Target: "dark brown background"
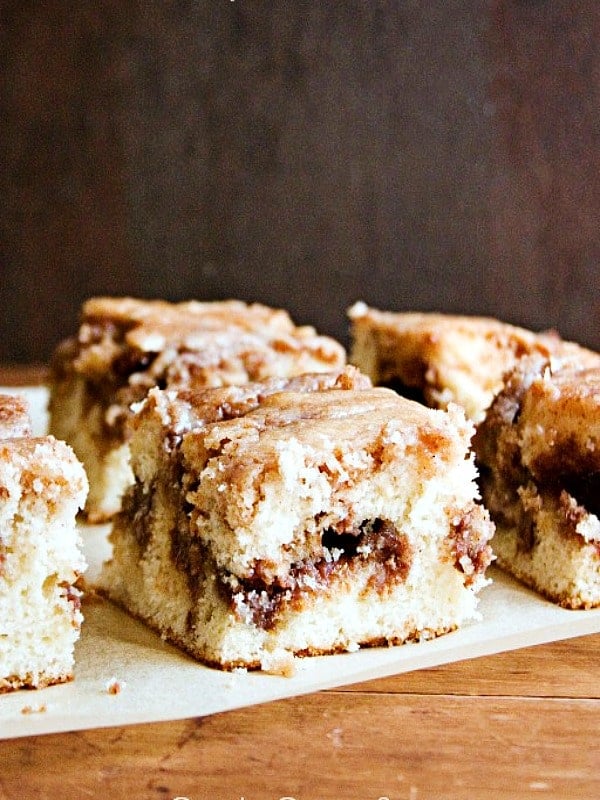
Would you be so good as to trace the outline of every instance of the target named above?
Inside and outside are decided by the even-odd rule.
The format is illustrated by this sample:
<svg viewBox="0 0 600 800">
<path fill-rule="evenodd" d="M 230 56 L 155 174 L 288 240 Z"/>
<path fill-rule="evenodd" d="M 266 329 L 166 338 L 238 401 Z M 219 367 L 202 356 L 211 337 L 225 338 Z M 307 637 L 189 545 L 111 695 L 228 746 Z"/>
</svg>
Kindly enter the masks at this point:
<svg viewBox="0 0 600 800">
<path fill-rule="evenodd" d="M 78 306 L 89 295 L 102 293 L 208 299 L 234 296 L 288 307 L 295 318 L 346 340 L 345 308 L 358 298 L 385 309 L 433 309 L 490 314 L 535 328 L 555 326 L 566 336 L 600 348 L 598 273 L 600 258 L 600 6 L 597 0 L 496 1 L 452 0 L 337 3 L 209 0 L 142 3 L 120 0 L 95 2 L 1 2 L 0 79 L 0 362 L 45 361 L 58 339 L 75 329 Z"/>
</svg>

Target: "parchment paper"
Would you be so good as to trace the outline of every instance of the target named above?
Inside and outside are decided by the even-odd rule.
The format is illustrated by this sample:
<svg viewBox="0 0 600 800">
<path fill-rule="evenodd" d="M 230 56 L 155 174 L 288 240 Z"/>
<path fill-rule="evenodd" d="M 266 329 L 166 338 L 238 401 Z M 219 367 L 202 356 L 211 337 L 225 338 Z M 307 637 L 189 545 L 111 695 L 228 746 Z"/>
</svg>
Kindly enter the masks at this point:
<svg viewBox="0 0 600 800">
<path fill-rule="evenodd" d="M 523 587 L 498 570 L 490 570 L 493 583 L 482 591 L 480 604 L 481 620 L 436 640 L 390 648 L 366 649 L 350 654 L 298 659 L 295 674 L 289 677 L 250 672 L 225 673 L 203 666 L 167 643 L 143 625 L 104 600 L 94 597 L 83 602 L 85 621 L 76 651 L 75 681 L 37 691 L 20 691 L 0 696 L 0 738 L 4 738 L 202 716 L 384 676 L 561 639 L 600 632 L 600 609 L 577 611 L 563 610 Z M 89 568 L 87 578 L 92 582 L 109 550 L 106 540 L 108 526 L 81 526 Z M 38 433 L 44 431 L 46 390 L 40 389 L 21 391 L 29 397 Z M 111 694 L 110 686 L 121 689 Z"/>
</svg>

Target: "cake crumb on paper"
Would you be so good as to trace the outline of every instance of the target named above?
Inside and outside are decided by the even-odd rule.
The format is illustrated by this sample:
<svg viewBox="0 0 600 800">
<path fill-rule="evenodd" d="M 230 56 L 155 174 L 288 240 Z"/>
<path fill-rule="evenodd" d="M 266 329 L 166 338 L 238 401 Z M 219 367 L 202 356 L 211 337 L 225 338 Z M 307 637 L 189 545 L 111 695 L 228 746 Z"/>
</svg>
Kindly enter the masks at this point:
<svg viewBox="0 0 600 800">
<path fill-rule="evenodd" d="M 261 670 L 268 674 L 277 675 L 289 678 L 293 677 L 295 673 L 295 659 L 293 654 L 282 649 L 277 649 L 276 651 L 264 653 L 261 658 Z"/>
<path fill-rule="evenodd" d="M 43 713 L 47 711 L 47 707 L 46 704 L 41 704 L 37 706 L 25 705 L 21 710 L 21 714 L 26 715 L 37 713 Z"/>
<path fill-rule="evenodd" d="M 110 695 L 116 695 L 120 694 L 122 690 L 126 687 L 126 683 L 113 677 L 106 683 L 105 688 L 106 693 Z"/>
</svg>

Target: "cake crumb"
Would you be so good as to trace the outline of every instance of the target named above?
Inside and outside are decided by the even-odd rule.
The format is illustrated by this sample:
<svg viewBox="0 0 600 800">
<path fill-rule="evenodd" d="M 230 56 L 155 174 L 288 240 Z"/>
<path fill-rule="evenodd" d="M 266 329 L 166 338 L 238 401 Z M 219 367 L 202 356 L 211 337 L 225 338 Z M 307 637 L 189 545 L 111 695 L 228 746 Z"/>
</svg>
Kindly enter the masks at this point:
<svg viewBox="0 0 600 800">
<path fill-rule="evenodd" d="M 28 705 L 24 706 L 21 710 L 22 715 L 27 715 L 37 713 L 43 713 L 47 711 L 47 707 L 46 704 L 41 704 L 37 706 L 32 706 Z"/>
<path fill-rule="evenodd" d="M 283 651 L 279 650 L 271 653 L 264 653 L 261 658 L 261 670 L 268 674 L 277 675 L 289 678 L 293 677 L 296 671 L 295 662 L 296 660 L 293 654 L 288 651 Z"/>
<path fill-rule="evenodd" d="M 120 681 L 115 678 L 111 678 L 106 685 L 106 693 L 110 695 L 116 695 L 120 694 L 122 690 L 126 687 L 126 683 L 124 681 Z"/>
</svg>

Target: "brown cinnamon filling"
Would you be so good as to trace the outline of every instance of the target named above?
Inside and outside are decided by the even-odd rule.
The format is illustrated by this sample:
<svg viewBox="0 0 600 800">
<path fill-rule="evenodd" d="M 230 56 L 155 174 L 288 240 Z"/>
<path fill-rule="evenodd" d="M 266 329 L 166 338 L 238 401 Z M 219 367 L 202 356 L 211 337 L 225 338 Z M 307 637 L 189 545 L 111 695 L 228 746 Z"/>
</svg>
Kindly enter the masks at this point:
<svg viewBox="0 0 600 800">
<path fill-rule="evenodd" d="M 52 369 L 57 380 L 64 380 L 73 370 L 73 364 L 86 349 L 94 346 L 116 348 L 118 353 L 112 360 L 109 371 L 99 377 L 82 372 L 86 382 L 87 410 L 98 404 L 107 411 L 111 407 L 120 407 L 119 411 L 111 416 L 110 420 L 104 419 L 102 438 L 112 441 L 122 441 L 125 436 L 125 423 L 129 415 L 129 407 L 132 403 L 140 401 L 157 381 L 149 375 L 143 375 L 150 369 L 158 354 L 145 352 L 129 347 L 125 342 L 126 333 L 135 323 L 117 325 L 112 319 L 89 318 L 82 327 L 79 335 L 64 341 L 55 352 L 52 363 Z M 133 375 L 140 377 L 130 381 Z"/>
<path fill-rule="evenodd" d="M 478 529 L 478 523 L 473 520 L 473 516 L 479 513 L 478 507 L 474 506 L 472 511 L 461 516 L 458 522 L 452 526 L 451 533 L 449 537 L 455 562 L 455 567 L 466 573 L 465 585 L 470 585 L 479 575 L 483 574 L 492 561 L 492 549 L 486 536 L 479 536 L 473 535 L 473 531 Z M 468 568 L 468 575 L 465 569 Z"/>
<path fill-rule="evenodd" d="M 479 481 L 484 502 L 495 522 L 517 529 L 519 549 L 524 553 L 531 552 L 537 542 L 536 521 L 542 501 L 542 496 L 555 498 L 560 508 L 567 508 L 558 500 L 564 492 L 576 501 L 582 512 L 600 516 L 600 471 L 586 474 L 564 474 L 545 475 L 543 480 L 538 479 L 522 465 L 520 459 L 501 475 L 494 475 L 491 469 L 479 463 Z M 570 528 L 575 535 L 575 526 L 565 511 L 565 525 L 563 529 L 566 534 Z M 535 498 L 530 501 L 526 487 L 535 487 Z"/>
<path fill-rule="evenodd" d="M 580 537 L 581 535 L 577 530 L 579 525 L 586 517 L 590 512 L 589 507 L 585 507 L 578 503 L 578 499 L 568 492 L 564 490 L 560 492 L 558 499 L 558 504 L 563 520 L 561 530 L 565 536 L 571 536 Z M 600 539 L 588 540 L 595 548 L 600 556 Z"/>
<path fill-rule="evenodd" d="M 129 408 L 132 404 L 142 400 L 149 389 L 156 385 L 160 388 L 165 388 L 161 383 L 150 376 L 144 375 L 149 369 L 156 358 L 157 353 L 146 353 L 134 350 L 125 350 L 112 362 L 112 372 L 98 381 L 87 379 L 87 392 L 90 405 L 97 403 L 105 409 L 118 407 L 118 412 L 112 415 L 110 421 L 103 417 L 103 435 L 110 439 L 121 440 L 126 437 L 126 422 L 130 414 Z M 133 375 L 140 376 L 134 382 L 130 381 Z"/>
<path fill-rule="evenodd" d="M 515 375 L 510 380 L 503 392 L 497 396 L 485 419 L 478 428 L 473 440 L 479 472 L 479 481 L 483 501 L 495 522 L 517 531 L 519 549 L 528 554 L 537 544 L 536 522 L 541 507 L 547 502 L 558 509 L 563 521 L 561 528 L 564 535 L 580 536 L 576 529 L 581 517 L 587 513 L 600 516 L 600 473 L 597 469 L 597 455 L 592 449 L 586 455 L 575 437 L 561 439 L 560 447 L 550 448 L 538 455 L 530 467 L 523 465 L 517 426 L 524 396 L 529 384 L 521 375 Z M 572 511 L 572 500 L 577 504 L 577 514 Z"/>
<path fill-rule="evenodd" d="M 494 474 L 491 468 L 479 463 L 479 476 L 478 480 L 484 505 L 488 510 L 494 523 L 515 529 L 518 537 L 518 547 L 520 551 L 526 553 L 531 552 L 536 543 L 536 509 L 530 504 L 524 502 L 523 497 L 519 495 L 519 488 L 527 486 L 530 482 L 530 477 L 528 472 L 522 468 L 519 461 L 510 471 L 505 471 L 500 475 Z"/>
<path fill-rule="evenodd" d="M 287 607 L 301 610 L 304 597 L 331 589 L 334 580 L 351 576 L 352 572 L 368 562 L 374 568 L 369 583 L 372 588 L 381 593 L 395 583 L 404 581 L 410 569 L 412 558 L 411 548 L 406 537 L 398 531 L 392 523 L 386 520 L 376 519 L 366 521 L 349 530 L 345 528 L 341 533 L 333 528 L 326 528 L 321 537 L 322 556 L 314 560 L 299 562 L 291 567 L 285 578 L 267 583 L 262 576 L 261 563 L 256 562 L 252 577 L 236 580 L 236 589 L 231 587 L 225 576 L 221 576 L 220 587 L 231 606 L 239 616 L 248 615 L 252 624 L 267 630 L 275 626 L 279 614 Z"/>
<path fill-rule="evenodd" d="M 78 612 L 81 608 L 81 595 L 69 582 L 61 582 L 60 587 L 64 596 L 71 605 L 74 613 Z"/>
<path fill-rule="evenodd" d="M 577 503 L 585 508 L 588 512 L 600 517 L 600 472 L 597 471 L 586 475 L 572 475 L 564 477 L 563 482 L 566 490 L 570 495 L 576 499 Z"/>
<path fill-rule="evenodd" d="M 137 482 L 124 493 L 122 504 L 122 510 L 119 515 L 127 519 L 129 528 L 130 528 L 139 547 L 142 552 L 147 548 L 151 536 L 152 520 L 151 516 L 152 500 L 152 491 L 145 492 L 143 483 Z"/>
<path fill-rule="evenodd" d="M 198 578 L 202 573 L 207 560 L 206 549 L 198 537 L 191 535 L 189 523 L 188 508 L 180 509 L 178 520 L 171 533 L 171 557 L 178 570 L 185 572 L 192 595 L 196 593 Z"/>
</svg>

